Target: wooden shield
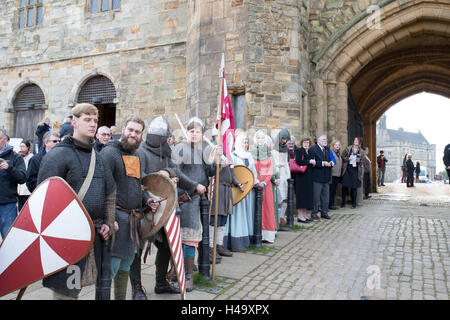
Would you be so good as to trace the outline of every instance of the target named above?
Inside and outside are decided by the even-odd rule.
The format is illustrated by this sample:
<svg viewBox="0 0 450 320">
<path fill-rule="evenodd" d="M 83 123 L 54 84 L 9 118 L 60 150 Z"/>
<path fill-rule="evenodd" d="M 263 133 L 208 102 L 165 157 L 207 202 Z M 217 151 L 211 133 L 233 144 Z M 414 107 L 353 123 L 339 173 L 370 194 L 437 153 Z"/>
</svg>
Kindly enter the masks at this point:
<svg viewBox="0 0 450 320">
<path fill-rule="evenodd" d="M 94 228 L 91 218 L 83 205 L 71 187 L 60 177 L 51 177 L 41 183 L 30 196 L 0 246 L 0 297 L 53 274 L 81 260 L 91 249 L 94 239 Z"/>
<path fill-rule="evenodd" d="M 252 189 L 254 185 L 254 176 L 252 171 L 247 167 L 243 165 L 237 165 L 233 167 L 234 174 L 239 182 L 244 185 L 244 193 L 239 188 L 234 186 L 232 187 L 233 205 L 235 205 L 245 198 Z"/>
<path fill-rule="evenodd" d="M 160 206 L 155 213 L 150 212 L 146 213 L 144 219 L 141 220 L 140 229 L 140 234 L 143 239 L 147 239 L 157 233 L 164 225 L 176 207 L 177 201 L 178 201 L 177 196 L 176 186 L 171 179 L 160 173 L 152 173 L 142 178 L 142 184 L 145 190 L 149 191 L 150 193 L 159 198 L 166 199 L 160 202 Z"/>
</svg>

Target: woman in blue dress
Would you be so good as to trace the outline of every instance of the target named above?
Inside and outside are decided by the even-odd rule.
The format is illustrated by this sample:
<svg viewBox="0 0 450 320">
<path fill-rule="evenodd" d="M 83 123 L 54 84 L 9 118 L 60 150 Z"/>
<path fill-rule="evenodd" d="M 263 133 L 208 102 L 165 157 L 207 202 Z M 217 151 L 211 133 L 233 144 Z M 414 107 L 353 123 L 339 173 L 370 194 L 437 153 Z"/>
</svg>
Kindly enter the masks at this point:
<svg viewBox="0 0 450 320">
<path fill-rule="evenodd" d="M 232 213 L 229 217 L 225 227 L 224 246 L 225 246 L 232 251 L 239 251 L 246 250 L 253 241 L 254 231 L 254 219 L 255 197 L 254 191 L 252 189 L 245 198 L 233 207 Z M 249 151 L 249 138 L 245 133 L 241 133 L 236 136 L 235 145 L 235 149 L 231 155 L 231 162 L 233 166 L 238 165 L 243 165 L 249 168 L 253 172 L 254 178 L 254 184 L 258 184 L 257 175 L 253 158 Z"/>
</svg>

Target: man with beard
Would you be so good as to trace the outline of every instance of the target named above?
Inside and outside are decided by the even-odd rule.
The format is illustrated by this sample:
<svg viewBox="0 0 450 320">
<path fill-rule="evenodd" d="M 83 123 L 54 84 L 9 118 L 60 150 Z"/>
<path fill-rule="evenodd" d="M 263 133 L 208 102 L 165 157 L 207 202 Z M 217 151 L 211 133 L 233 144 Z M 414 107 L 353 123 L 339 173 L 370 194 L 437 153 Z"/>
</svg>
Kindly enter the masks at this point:
<svg viewBox="0 0 450 320">
<path fill-rule="evenodd" d="M 185 189 L 192 190 L 196 190 L 197 185 L 192 183 L 186 176 L 179 171 L 171 160 L 172 150 L 168 143 L 172 137 L 169 124 L 165 118 L 161 116 L 156 118 L 151 122 L 147 132 L 145 143 L 141 144 L 137 152 L 143 164 L 143 175 L 145 176 L 152 173 L 159 172 L 168 176 L 179 186 Z M 155 236 L 154 243 L 157 248 L 155 263 L 156 267 L 156 281 L 154 290 L 156 294 L 169 293 L 180 293 L 179 289 L 173 286 L 167 281 L 166 276 L 171 254 L 164 230 L 162 228 Z M 140 300 L 148 299 L 142 289 L 140 274 L 141 260 L 142 250 L 139 250 L 131 267 L 130 274 L 130 279 L 133 290 L 133 299 Z"/>
<path fill-rule="evenodd" d="M 142 218 L 143 196 L 141 187 L 142 171 L 142 165 L 139 158 L 135 152 L 139 146 L 142 140 L 142 136 L 145 125 L 144 121 L 138 116 L 130 115 L 126 120 L 122 130 L 122 134 L 120 140 L 115 140 L 103 148 L 100 154 L 106 165 L 111 171 L 117 186 L 116 203 L 116 221 L 119 227 L 111 254 L 111 278 L 114 279 L 115 295 L 115 300 L 124 300 L 126 297 L 126 291 L 130 267 L 134 259 L 135 253 L 141 246 L 140 236 L 138 231 L 139 219 Z M 155 211 L 158 205 L 150 200 L 146 203 Z"/>
<path fill-rule="evenodd" d="M 93 177 L 82 202 L 97 228 L 95 233 L 94 248 L 95 263 L 97 270 L 101 270 L 102 240 L 108 240 L 114 235 L 113 231 L 115 216 L 115 206 L 116 186 L 110 171 L 106 167 L 98 153 L 93 149 L 94 139 L 98 121 L 98 110 L 94 105 L 86 103 L 79 103 L 72 110 L 73 117 L 72 122 L 74 129 L 73 135 L 67 137 L 51 149 L 42 160 L 38 175 L 37 184 L 52 176 L 58 176 L 66 180 L 75 192 L 79 192 L 88 175 L 91 159 L 95 159 Z M 76 299 L 82 288 L 68 288 L 72 274 L 65 269 L 43 279 L 43 285 L 53 290 L 55 299 Z M 85 281 L 88 274 L 84 274 L 89 254 L 76 264 L 79 268 L 82 276 L 81 285 L 90 285 L 89 281 Z M 93 275 L 89 279 L 96 283 Z M 97 281 L 101 278 L 97 276 Z"/>
</svg>

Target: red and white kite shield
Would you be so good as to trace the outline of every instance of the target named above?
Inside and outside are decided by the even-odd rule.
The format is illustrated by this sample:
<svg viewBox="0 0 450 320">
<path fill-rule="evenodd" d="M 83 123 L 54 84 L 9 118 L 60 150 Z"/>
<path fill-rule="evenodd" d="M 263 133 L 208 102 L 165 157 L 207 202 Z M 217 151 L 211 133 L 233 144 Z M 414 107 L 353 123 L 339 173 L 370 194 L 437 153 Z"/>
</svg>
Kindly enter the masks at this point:
<svg viewBox="0 0 450 320">
<path fill-rule="evenodd" d="M 181 297 L 182 300 L 185 300 L 186 296 L 185 269 L 184 271 L 184 258 L 182 248 L 180 228 L 180 218 L 175 214 L 175 209 L 169 218 L 164 225 L 164 227 L 169 244 L 170 249 L 175 265 Z"/>
<path fill-rule="evenodd" d="M 0 297 L 53 274 L 79 261 L 89 252 L 94 240 L 94 227 L 92 221 L 83 205 L 71 187 L 60 177 L 51 177 L 41 183 L 30 196 L 0 246 Z"/>
</svg>

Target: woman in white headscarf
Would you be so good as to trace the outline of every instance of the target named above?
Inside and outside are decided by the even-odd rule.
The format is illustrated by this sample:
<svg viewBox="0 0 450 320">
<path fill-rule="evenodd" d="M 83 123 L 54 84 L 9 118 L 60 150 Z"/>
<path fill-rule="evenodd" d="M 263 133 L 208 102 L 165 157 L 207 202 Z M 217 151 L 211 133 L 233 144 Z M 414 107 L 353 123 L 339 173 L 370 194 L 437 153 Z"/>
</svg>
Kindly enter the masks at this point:
<svg viewBox="0 0 450 320">
<path fill-rule="evenodd" d="M 251 149 L 251 152 L 254 159 L 258 179 L 262 183 L 264 188 L 263 192 L 262 215 L 262 241 L 268 243 L 274 243 L 277 228 L 276 224 L 274 208 L 274 201 L 272 184 L 277 180 L 276 174 L 274 171 L 274 166 L 272 156 L 269 147 L 267 136 L 262 130 L 258 130 L 255 134 L 254 139 L 254 144 Z"/>
<path fill-rule="evenodd" d="M 254 221 L 255 195 L 252 189 L 245 198 L 233 207 L 233 212 L 229 217 L 225 229 L 224 245 L 233 251 L 239 251 L 246 250 L 252 242 L 254 234 Z M 249 151 L 249 138 L 245 133 L 241 133 L 236 136 L 235 143 L 235 149 L 231 154 L 231 161 L 232 165 L 243 165 L 249 168 L 253 172 L 254 178 L 254 185 L 259 185 L 259 181 L 257 178 L 257 174 L 253 157 Z"/>
</svg>

